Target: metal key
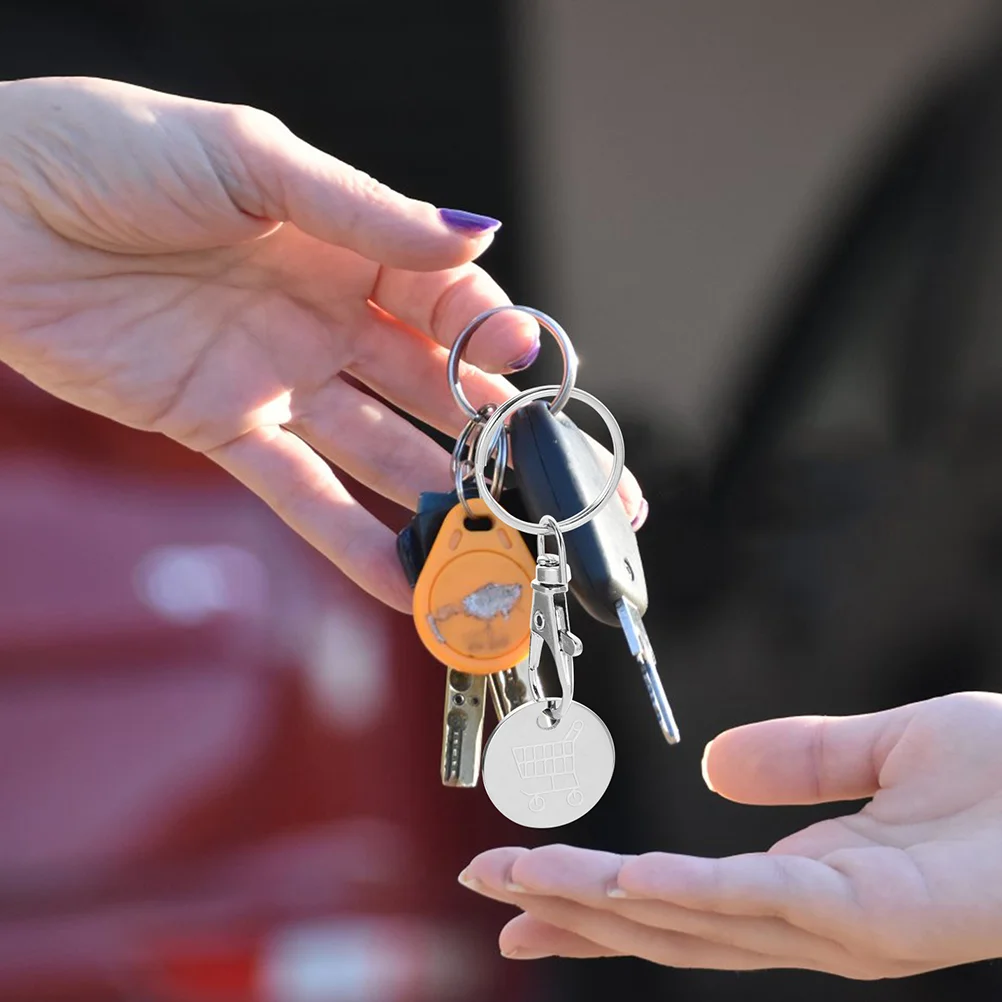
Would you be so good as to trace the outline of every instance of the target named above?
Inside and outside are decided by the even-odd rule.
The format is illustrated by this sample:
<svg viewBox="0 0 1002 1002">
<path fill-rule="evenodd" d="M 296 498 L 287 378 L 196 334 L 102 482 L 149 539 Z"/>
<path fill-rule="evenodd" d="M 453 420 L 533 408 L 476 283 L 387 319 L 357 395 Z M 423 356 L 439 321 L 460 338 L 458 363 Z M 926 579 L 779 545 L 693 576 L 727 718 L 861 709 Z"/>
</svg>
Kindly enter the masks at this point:
<svg viewBox="0 0 1002 1002">
<path fill-rule="evenodd" d="M 566 534 L 567 555 L 572 574 L 569 588 L 585 610 L 596 620 L 622 629 L 633 658 L 637 661 L 660 728 L 669 744 L 678 743 L 680 735 L 658 672 L 656 658 L 642 619 L 649 601 L 637 539 L 621 502 L 616 497 L 588 523 Z M 548 514 L 562 520 L 583 509 L 601 489 L 607 477 L 587 437 L 563 414 L 553 417 L 547 404 L 538 400 L 516 411 L 510 422 L 511 449 L 515 478 L 528 518 L 537 520 Z"/>
<path fill-rule="evenodd" d="M 442 746 L 441 777 L 444 785 L 462 788 L 477 787 L 480 770 L 485 722 L 486 693 L 488 690 L 499 721 L 516 709 L 531 700 L 528 671 L 529 662 L 527 657 L 510 669 L 487 676 L 477 676 L 450 668 L 447 672 Z"/>
<path fill-rule="evenodd" d="M 479 781 L 486 703 L 487 676 L 477 676 L 454 669 L 448 669 L 446 682 L 441 767 L 441 777 L 443 785 L 464 788 L 474 788 Z"/>
<path fill-rule="evenodd" d="M 447 666 L 443 714 L 440 774 L 443 785 L 461 788 L 473 788 L 478 786 L 485 719 L 487 678 Z M 412 586 L 416 583 L 446 516 L 456 505 L 459 497 L 454 493 L 422 494 L 415 517 L 398 537 L 398 554 Z"/>
<path fill-rule="evenodd" d="M 441 777 L 443 785 L 460 788 L 475 788 L 479 780 L 485 720 L 486 693 L 489 689 L 499 720 L 530 699 L 527 678 L 527 658 L 515 666 L 489 676 L 477 675 L 447 667 L 443 719 Z M 457 493 L 421 494 L 416 515 L 397 538 L 398 554 L 411 585 L 415 584 L 446 516 L 458 502 Z M 471 488 L 470 496 L 475 496 L 475 488 Z"/>
<path fill-rule="evenodd" d="M 528 665 L 528 657 L 511 668 L 488 676 L 488 687 L 498 720 L 502 719 L 512 711 L 530 700 Z"/>
<path fill-rule="evenodd" d="M 528 671 L 528 657 L 511 668 L 488 676 L 477 676 L 450 668 L 447 672 L 442 749 L 441 774 L 443 785 L 464 788 L 477 787 L 480 771 L 485 722 L 486 690 L 489 692 L 499 721 L 516 709 L 531 700 Z"/>
</svg>

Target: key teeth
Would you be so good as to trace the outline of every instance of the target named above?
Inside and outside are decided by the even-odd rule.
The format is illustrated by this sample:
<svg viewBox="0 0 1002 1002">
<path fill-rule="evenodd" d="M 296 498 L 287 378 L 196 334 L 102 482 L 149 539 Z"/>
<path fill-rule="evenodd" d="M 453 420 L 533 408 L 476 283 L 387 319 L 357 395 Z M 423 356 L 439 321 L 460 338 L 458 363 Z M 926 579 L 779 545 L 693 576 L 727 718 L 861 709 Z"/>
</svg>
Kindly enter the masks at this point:
<svg viewBox="0 0 1002 1002">
<path fill-rule="evenodd" d="M 679 744 L 680 739 L 680 733 L 671 707 L 657 671 L 655 662 L 643 661 L 642 666 L 642 674 L 648 694 L 662 733 L 666 740 L 671 745 Z"/>
<path fill-rule="evenodd" d="M 640 666 L 645 685 L 661 731 L 667 742 L 671 745 L 679 744 L 680 733 L 657 670 L 657 661 L 641 617 L 635 606 L 625 598 L 621 598 L 616 604 L 616 609 L 632 655 Z"/>
<path fill-rule="evenodd" d="M 487 696 L 486 678 L 465 673 L 457 669 L 447 669 L 440 773 L 442 785 L 452 788 L 474 789 L 479 783 L 485 704 Z"/>
</svg>

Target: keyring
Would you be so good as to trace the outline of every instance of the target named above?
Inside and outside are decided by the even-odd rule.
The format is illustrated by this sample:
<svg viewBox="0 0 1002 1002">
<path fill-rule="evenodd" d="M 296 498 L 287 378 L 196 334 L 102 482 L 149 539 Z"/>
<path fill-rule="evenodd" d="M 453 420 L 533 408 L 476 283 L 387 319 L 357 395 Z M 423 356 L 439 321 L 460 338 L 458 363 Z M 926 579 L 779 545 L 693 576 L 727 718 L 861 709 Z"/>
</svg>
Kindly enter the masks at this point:
<svg viewBox="0 0 1002 1002">
<path fill-rule="evenodd" d="M 506 511 L 487 489 L 485 468 L 504 420 L 509 414 L 522 405 L 557 393 L 562 387 L 551 385 L 529 389 L 514 396 L 498 407 L 484 425 L 478 438 L 474 462 L 474 473 L 480 497 L 495 516 L 509 526 L 521 532 L 537 535 L 552 531 L 550 527 L 516 518 Z M 596 397 L 580 389 L 572 388 L 569 397 L 589 405 L 603 418 L 612 439 L 613 451 L 613 467 L 601 494 L 579 513 L 556 523 L 556 528 L 561 532 L 568 532 L 589 522 L 608 502 L 616 492 L 625 466 L 625 445 L 621 429 L 609 408 Z"/>
<path fill-rule="evenodd" d="M 470 507 L 463 486 L 463 482 L 472 470 L 473 463 L 471 457 L 459 458 L 468 447 L 471 454 L 482 431 L 483 424 L 490 417 L 497 405 L 488 403 L 478 411 L 476 418 L 470 420 L 457 439 L 450 461 L 451 472 L 457 496 L 469 518 L 479 518 Z M 502 435 L 498 443 L 490 489 L 491 495 L 498 498 L 502 486 L 508 458 L 508 435 Z"/>
<path fill-rule="evenodd" d="M 533 308 L 516 305 L 503 305 L 484 312 L 472 320 L 455 340 L 449 354 L 447 369 L 447 377 L 451 391 L 458 405 L 471 420 L 476 419 L 479 413 L 468 400 L 459 382 L 459 365 L 463 351 L 472 337 L 487 319 L 501 312 L 512 310 L 525 313 L 533 317 L 539 325 L 551 333 L 556 340 L 563 358 L 564 372 L 560 391 L 549 406 L 550 412 L 555 415 L 561 411 L 570 397 L 576 382 L 578 363 L 577 355 L 567 334 L 557 322 L 547 315 Z"/>
</svg>

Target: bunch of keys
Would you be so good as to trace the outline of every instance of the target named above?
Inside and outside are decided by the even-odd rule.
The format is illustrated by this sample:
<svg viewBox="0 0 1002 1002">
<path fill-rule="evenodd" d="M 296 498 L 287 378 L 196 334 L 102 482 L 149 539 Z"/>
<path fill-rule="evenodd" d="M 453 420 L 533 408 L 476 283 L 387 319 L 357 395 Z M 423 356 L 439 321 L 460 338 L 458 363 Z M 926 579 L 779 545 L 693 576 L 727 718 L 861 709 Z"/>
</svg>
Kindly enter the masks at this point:
<svg viewBox="0 0 1002 1002">
<path fill-rule="evenodd" d="M 414 618 L 420 639 L 446 669 L 441 768 L 443 785 L 472 789 L 479 781 L 483 736 L 488 696 L 499 720 L 528 700 L 528 613 L 534 562 L 522 537 L 490 517 L 485 505 L 476 497 L 475 488 L 464 486 L 466 461 L 456 458 L 453 471 L 457 489 L 449 493 L 421 495 L 416 516 L 398 537 L 398 554 L 414 592 Z M 455 456 L 459 458 L 478 422 L 471 421 L 458 441 Z M 506 454 L 502 445 L 492 489 L 499 490 Z"/>
<path fill-rule="evenodd" d="M 596 713 L 574 700 L 574 660 L 582 645 L 570 629 L 568 592 L 597 620 L 623 628 L 633 657 L 640 663 L 659 725 L 670 744 L 679 738 L 641 619 L 648 600 L 635 536 L 616 492 L 624 466 L 623 436 L 611 412 L 599 400 L 574 387 L 578 362 L 566 334 L 550 317 L 526 307 L 501 307 L 476 317 L 455 342 L 448 362 L 452 394 L 471 420 L 457 442 L 453 458 L 455 493 L 423 496 L 416 517 L 400 536 L 398 550 L 414 589 L 414 618 L 423 643 L 447 669 L 441 778 L 446 785 L 473 787 L 478 781 L 487 693 L 500 719 L 483 753 L 484 787 L 497 809 L 526 827 L 553 827 L 575 821 L 598 802 L 611 780 L 615 758 L 612 736 Z M 504 308 L 526 311 L 555 336 L 564 356 L 564 383 L 525 391 L 500 406 L 475 410 L 464 395 L 457 375 L 464 346 L 483 322 Z M 603 417 L 613 439 L 613 465 L 606 478 L 587 438 L 559 412 L 571 397 L 589 404 Z M 503 421 L 511 415 L 511 457 L 518 489 L 503 489 L 510 445 Z M 543 648 L 549 649 L 556 677 L 544 679 Z M 537 555 L 534 561 L 522 536 L 537 536 Z M 485 472 L 493 459 L 494 469 L 490 485 Z M 478 497 L 467 485 L 472 473 Z"/>
</svg>

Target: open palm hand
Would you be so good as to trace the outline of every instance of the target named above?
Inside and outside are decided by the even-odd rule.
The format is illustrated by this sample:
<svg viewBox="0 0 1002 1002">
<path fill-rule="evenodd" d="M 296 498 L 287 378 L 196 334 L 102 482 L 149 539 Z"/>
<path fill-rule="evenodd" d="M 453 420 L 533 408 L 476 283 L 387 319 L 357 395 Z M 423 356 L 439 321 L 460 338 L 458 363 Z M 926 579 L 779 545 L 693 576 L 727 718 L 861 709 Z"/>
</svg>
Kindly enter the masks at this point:
<svg viewBox="0 0 1002 1002">
<path fill-rule="evenodd" d="M 732 800 L 755 804 L 803 804 L 872 798 L 858 813 L 819 823 L 786 838 L 766 852 L 714 859 L 655 853 L 629 857 L 556 845 L 537 849 L 499 848 L 478 856 L 459 879 L 467 886 L 523 910 L 500 934 L 505 955 L 525 959 L 554 955 L 577 957 L 633 955 L 671 966 L 727 969 L 804 968 L 864 979 L 903 976 L 1002 955 L 1002 695 L 968 692 L 857 718 L 790 718 L 755 724 L 724 733 L 708 746 L 703 768 L 711 789 Z"/>
</svg>

